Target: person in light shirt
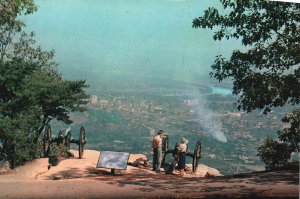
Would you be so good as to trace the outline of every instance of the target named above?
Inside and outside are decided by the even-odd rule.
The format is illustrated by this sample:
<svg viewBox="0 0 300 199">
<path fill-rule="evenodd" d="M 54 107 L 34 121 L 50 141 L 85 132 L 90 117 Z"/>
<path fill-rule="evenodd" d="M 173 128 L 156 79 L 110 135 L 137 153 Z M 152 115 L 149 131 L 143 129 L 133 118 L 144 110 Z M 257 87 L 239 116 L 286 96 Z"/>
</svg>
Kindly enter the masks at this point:
<svg viewBox="0 0 300 199">
<path fill-rule="evenodd" d="M 153 171 L 155 171 L 159 172 L 160 170 L 162 158 L 162 136 L 163 130 L 159 130 L 156 136 L 153 138 L 152 143 L 153 159 Z"/>
<path fill-rule="evenodd" d="M 186 138 L 182 137 L 180 142 L 177 148 L 178 150 L 179 156 L 179 160 L 178 164 L 180 171 L 180 175 L 182 178 L 185 174 L 184 172 L 186 160 L 186 153 L 188 148 L 187 143 L 188 145 L 188 140 Z"/>
</svg>

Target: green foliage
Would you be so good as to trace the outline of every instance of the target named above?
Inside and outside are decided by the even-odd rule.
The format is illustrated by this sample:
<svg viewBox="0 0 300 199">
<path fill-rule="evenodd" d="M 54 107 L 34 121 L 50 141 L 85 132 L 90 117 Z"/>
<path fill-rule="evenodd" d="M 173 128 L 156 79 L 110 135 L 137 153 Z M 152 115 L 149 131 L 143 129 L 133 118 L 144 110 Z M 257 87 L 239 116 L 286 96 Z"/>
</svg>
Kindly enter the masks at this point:
<svg viewBox="0 0 300 199">
<path fill-rule="evenodd" d="M 37 6 L 35 5 L 34 0 L 0 0 L 0 59 L 2 60 L 7 56 L 8 50 L 12 45 L 14 45 L 16 34 L 17 33 L 21 32 L 22 28 L 26 25 L 19 18 L 20 16 L 24 14 L 25 15 L 30 14 L 36 11 L 37 10 Z"/>
<path fill-rule="evenodd" d="M 22 164 L 41 155 L 41 149 L 40 136 L 44 127 L 53 119 L 69 124 L 73 122 L 69 118 L 69 112 L 85 111 L 88 96 L 84 90 L 87 86 L 84 80 L 64 80 L 57 70 L 58 64 L 53 61 L 54 51 L 43 51 L 40 46 L 36 46 L 33 33 L 28 34 L 22 31 L 23 23 L 17 18 L 23 14 L 30 14 L 36 10 L 36 6 L 32 0 L 11 0 L 13 1 L 0 0 L 0 100 L 0 160 L 3 159 L 10 161 L 12 167 Z"/>
<path fill-rule="evenodd" d="M 285 116 L 282 120 L 282 122 L 288 123 L 290 124 L 289 128 L 285 128 L 280 131 L 276 132 L 278 133 L 279 140 L 284 142 L 289 143 L 289 148 L 290 146 L 291 151 L 300 151 L 300 109 L 298 109 L 293 112 L 294 113 L 286 114 Z"/>
<path fill-rule="evenodd" d="M 9 160 L 12 168 L 34 158 L 38 158 L 41 154 L 41 150 L 38 144 L 36 144 L 32 141 L 35 139 L 39 140 L 38 139 L 37 135 L 33 128 L 36 124 L 34 119 L 30 117 L 25 117 L 17 114 L 14 118 L 9 118 L 7 117 L 0 119 L 0 128 L 1 126 L 0 136 L 2 143 L 1 155 L 1 159 Z"/>
<path fill-rule="evenodd" d="M 240 40 L 247 50 L 235 50 L 232 54 L 230 59 L 226 59 L 220 55 L 217 56 L 215 62 L 212 66 L 213 71 L 211 75 L 220 81 L 222 81 L 227 78 L 233 78 L 233 93 L 240 96 L 236 105 L 239 110 L 243 110 L 250 112 L 255 109 L 262 109 L 266 113 L 270 111 L 272 107 L 277 107 L 285 105 L 286 103 L 295 104 L 299 104 L 300 100 L 300 70 L 299 66 L 300 62 L 300 25 L 300 16 L 299 12 L 300 8 L 300 4 L 276 2 L 264 0 L 257 1 L 229 0 L 221 0 L 225 14 L 223 15 L 215 8 L 209 8 L 204 12 L 204 16 L 194 19 L 193 23 L 193 27 L 198 28 L 216 28 L 214 35 L 214 40 L 229 39 L 231 38 Z"/>
<path fill-rule="evenodd" d="M 289 159 L 291 155 L 291 151 L 287 143 L 281 143 L 272 139 L 273 138 L 268 137 L 264 142 L 263 144 L 262 144 L 257 148 L 258 154 L 257 154 L 266 165 L 266 170 L 274 169 L 278 168 L 287 164 Z"/>
<path fill-rule="evenodd" d="M 51 166 L 55 166 L 58 165 L 61 159 L 61 157 L 69 158 L 73 158 L 74 156 L 69 150 L 64 143 L 60 143 L 62 144 L 58 146 L 55 144 L 51 144 L 50 147 L 50 152 L 48 156 L 49 157 L 48 161 Z"/>
<path fill-rule="evenodd" d="M 204 15 L 193 20 L 193 28 L 208 28 L 215 31 L 213 37 L 215 40 L 230 39 L 236 39 L 240 41 L 243 46 L 243 50 L 238 49 L 234 51 L 229 59 L 221 56 L 223 55 L 217 55 L 210 74 L 213 77 L 221 81 L 229 78 L 233 80 L 233 93 L 239 97 L 235 107 L 239 110 L 250 112 L 256 109 L 263 110 L 264 115 L 270 112 L 272 108 L 284 106 L 288 104 L 296 106 L 300 103 L 300 17 L 300 4 L 262 0 L 251 1 L 239 0 L 220 0 L 223 7 L 221 12 L 215 8 L 209 8 L 204 11 Z M 300 118 L 299 110 L 297 107 L 294 113 L 286 115 L 282 120 L 283 122 L 290 123 L 290 127 L 278 132 L 279 139 L 286 143 L 280 143 L 267 139 L 264 145 L 259 148 L 259 155 L 268 167 L 275 167 L 286 162 L 287 155 L 285 150 L 287 146 L 289 152 L 299 150 L 300 128 L 299 122 Z"/>
</svg>

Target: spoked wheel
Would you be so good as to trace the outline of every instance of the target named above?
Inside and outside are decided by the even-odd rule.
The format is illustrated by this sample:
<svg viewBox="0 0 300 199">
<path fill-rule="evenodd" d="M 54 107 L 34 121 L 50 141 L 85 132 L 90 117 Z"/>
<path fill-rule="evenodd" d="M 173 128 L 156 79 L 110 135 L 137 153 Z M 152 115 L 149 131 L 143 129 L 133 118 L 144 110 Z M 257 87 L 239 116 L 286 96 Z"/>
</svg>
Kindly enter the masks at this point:
<svg viewBox="0 0 300 199">
<path fill-rule="evenodd" d="M 167 135 L 164 135 L 162 138 L 162 164 L 163 166 L 165 162 L 165 158 L 169 147 L 169 140 Z"/>
<path fill-rule="evenodd" d="M 43 148 L 44 156 L 47 157 L 49 155 L 51 142 L 52 134 L 51 128 L 50 125 L 46 125 L 44 132 L 43 143 Z"/>
<path fill-rule="evenodd" d="M 66 136 L 65 139 L 65 145 L 68 150 L 70 149 L 71 133 L 71 131 L 69 131 Z"/>
<path fill-rule="evenodd" d="M 192 163 L 193 168 L 193 172 L 197 171 L 197 170 L 201 156 L 201 142 L 198 140 L 196 144 L 193 156 L 193 165 Z"/>
<path fill-rule="evenodd" d="M 79 142 L 79 159 L 83 158 L 84 146 L 86 142 L 86 138 L 85 131 L 84 127 L 81 127 L 80 131 Z"/>
</svg>

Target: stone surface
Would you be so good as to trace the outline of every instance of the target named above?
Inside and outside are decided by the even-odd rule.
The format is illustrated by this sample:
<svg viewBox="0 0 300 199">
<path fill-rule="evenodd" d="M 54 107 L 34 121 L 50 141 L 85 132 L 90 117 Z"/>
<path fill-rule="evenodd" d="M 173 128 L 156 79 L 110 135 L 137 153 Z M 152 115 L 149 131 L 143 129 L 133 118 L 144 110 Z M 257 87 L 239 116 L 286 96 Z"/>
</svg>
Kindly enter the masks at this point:
<svg viewBox="0 0 300 199">
<path fill-rule="evenodd" d="M 6 162 L 0 163 L 0 173 L 4 173 L 10 171 L 10 166 L 8 161 L 4 161 Z"/>
<path fill-rule="evenodd" d="M 147 157 L 143 154 L 130 154 L 128 162 L 128 166 L 129 165 L 136 167 L 144 167 L 148 166 Z"/>
<path fill-rule="evenodd" d="M 219 176 L 223 176 L 217 169 L 209 167 L 203 164 L 199 164 L 197 170 L 193 175 L 196 175 L 198 177 L 202 177 Z M 185 165 L 188 166 L 190 168 L 192 168 L 192 165 L 190 164 Z"/>
<path fill-rule="evenodd" d="M 54 175 L 53 178 L 53 180 L 59 180 L 63 178 L 63 176 L 61 175 Z"/>
</svg>

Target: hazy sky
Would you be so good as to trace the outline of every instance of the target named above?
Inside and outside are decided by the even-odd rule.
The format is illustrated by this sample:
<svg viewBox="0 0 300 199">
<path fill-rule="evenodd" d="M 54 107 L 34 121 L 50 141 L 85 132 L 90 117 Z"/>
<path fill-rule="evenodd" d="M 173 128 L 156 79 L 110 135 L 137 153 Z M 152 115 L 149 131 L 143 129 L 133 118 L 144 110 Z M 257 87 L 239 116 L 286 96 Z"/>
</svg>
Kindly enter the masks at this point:
<svg viewBox="0 0 300 199">
<path fill-rule="evenodd" d="M 146 76 L 156 75 L 174 79 L 201 79 L 209 77 L 210 66 L 214 59 L 215 55 L 222 53 L 229 54 L 236 45 L 232 42 L 217 42 L 212 39 L 212 30 L 192 29 L 192 22 L 195 17 L 202 15 L 203 10 L 211 6 L 218 6 L 218 0 L 211 0 L 38 0 L 38 12 L 24 19 L 28 29 L 37 33 L 36 41 L 45 49 L 55 49 L 56 53 L 55 60 L 61 64 L 60 70 L 66 78 L 79 78 L 88 79 L 95 78 L 111 80 L 115 77 L 125 77 L 141 79 Z"/>
<path fill-rule="evenodd" d="M 56 53 L 55 59 L 60 65 L 60 70 L 65 78 L 72 79 L 86 79 L 91 88 L 92 92 L 103 91 L 109 91 L 113 88 L 130 89 L 141 88 L 146 91 L 151 86 L 162 87 L 174 84 L 179 85 L 183 82 L 198 82 L 209 78 L 210 66 L 213 62 L 216 55 L 221 54 L 229 55 L 233 49 L 238 47 L 237 42 L 219 42 L 212 39 L 213 32 L 209 30 L 193 29 L 192 24 L 193 19 L 203 14 L 203 10 L 211 6 L 219 6 L 218 0 L 38 0 L 38 12 L 25 18 L 28 30 L 36 32 L 38 43 L 42 45 L 43 49 L 55 49 Z M 226 137 L 219 129 L 211 128 L 211 121 L 219 121 L 211 111 L 204 109 L 202 103 L 197 110 L 202 117 L 203 125 L 218 140 L 226 143 Z M 196 84 L 191 84 L 188 90 L 196 93 L 194 97 L 199 97 L 199 89 Z M 221 90 L 221 93 L 229 94 L 231 90 Z M 201 102 L 206 101 L 202 98 Z"/>
</svg>

